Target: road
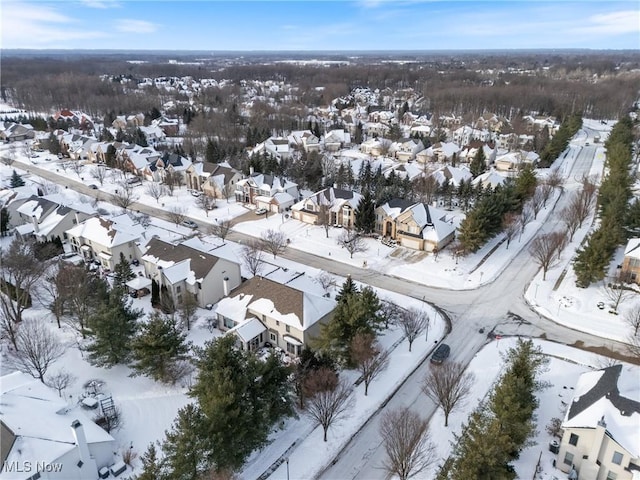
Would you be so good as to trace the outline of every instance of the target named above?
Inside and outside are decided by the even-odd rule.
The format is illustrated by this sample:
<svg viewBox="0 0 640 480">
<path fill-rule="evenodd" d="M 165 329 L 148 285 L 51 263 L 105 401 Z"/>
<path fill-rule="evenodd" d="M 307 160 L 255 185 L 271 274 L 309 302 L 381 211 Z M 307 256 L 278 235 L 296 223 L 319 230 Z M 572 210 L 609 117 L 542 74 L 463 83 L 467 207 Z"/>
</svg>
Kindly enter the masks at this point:
<svg viewBox="0 0 640 480">
<path fill-rule="evenodd" d="M 453 347 L 450 360 L 468 364 L 476 353 L 487 342 L 487 335 L 478 333 L 480 328 L 505 335 L 518 335 L 544 338 L 566 344 L 607 351 L 612 355 L 624 348 L 620 344 L 564 327 L 540 316 L 531 310 L 525 301 L 523 292 L 539 270 L 525 247 L 520 252 L 494 281 L 474 290 L 454 291 L 430 287 L 411 281 L 348 265 L 298 250 L 288 249 L 283 256 L 288 259 L 342 276 L 349 274 L 356 280 L 374 286 L 431 302 L 446 311 L 452 320 L 452 329 L 445 341 Z M 381 477 L 380 462 L 384 456 L 378 435 L 380 414 L 379 410 L 354 437 L 329 467 L 318 477 L 326 479 L 364 479 Z M 381 411 L 402 406 L 412 406 L 423 415 L 432 416 L 436 406 L 420 391 L 420 382 L 428 367 L 426 360 L 404 383 Z M 15 162 L 16 166 L 28 170 L 51 181 L 103 200 L 114 201 L 113 196 L 89 188 L 81 183 L 29 164 Z M 578 153 L 566 178 L 576 181 L 589 173 L 596 150 L 596 146 L 577 146 Z M 171 221 L 167 212 L 152 205 L 134 203 L 130 209 Z M 557 216 L 552 214 L 542 230 L 548 232 L 561 228 Z M 227 239 L 242 243 L 252 237 L 232 231 Z M 566 204 L 569 195 L 562 195 L 554 208 L 559 212 Z"/>
</svg>

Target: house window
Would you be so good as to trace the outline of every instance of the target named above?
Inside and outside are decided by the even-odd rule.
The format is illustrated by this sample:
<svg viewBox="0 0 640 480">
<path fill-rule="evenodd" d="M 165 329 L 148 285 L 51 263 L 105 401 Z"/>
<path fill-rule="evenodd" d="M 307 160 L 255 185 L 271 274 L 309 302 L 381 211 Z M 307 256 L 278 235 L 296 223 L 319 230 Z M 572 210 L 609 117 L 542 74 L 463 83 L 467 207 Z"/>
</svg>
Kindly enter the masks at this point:
<svg viewBox="0 0 640 480">
<path fill-rule="evenodd" d="M 235 322 L 231 319 L 226 317 L 222 317 L 224 318 L 224 324 L 225 328 L 230 329 L 234 327 L 235 326 Z"/>
<path fill-rule="evenodd" d="M 269 335 L 270 341 L 276 344 L 277 344 L 277 338 L 278 340 L 277 333 L 275 332 L 271 332 L 270 330 Z"/>
<path fill-rule="evenodd" d="M 179 293 L 181 292 L 181 286 L 177 286 L 176 288 L 176 292 Z"/>
<path fill-rule="evenodd" d="M 286 325 L 286 332 L 289 333 L 290 331 L 290 326 L 288 325 Z"/>
<path fill-rule="evenodd" d="M 612 459 L 612 463 L 616 464 L 617 465 L 621 465 L 623 458 L 623 454 L 619 452 L 614 452 Z"/>
<path fill-rule="evenodd" d="M 606 480 L 616 480 L 617 478 L 617 474 L 615 472 L 611 471 L 609 471 L 607 475 Z"/>
<path fill-rule="evenodd" d="M 565 455 L 563 462 L 564 464 L 569 465 L 573 465 L 574 454 L 569 452 L 566 452 Z"/>
<path fill-rule="evenodd" d="M 265 322 L 266 322 L 266 315 L 264 314 L 262 314 L 262 321 Z"/>
<path fill-rule="evenodd" d="M 182 304 L 183 302 L 183 300 L 182 295 L 178 295 L 177 298 L 177 300 L 178 304 Z"/>
<path fill-rule="evenodd" d="M 571 433 L 570 437 L 569 442 L 570 445 L 577 446 L 578 441 L 579 437 L 578 435 Z"/>
<path fill-rule="evenodd" d="M 280 323 L 277 319 L 276 322 L 276 326 L 279 326 Z"/>
</svg>

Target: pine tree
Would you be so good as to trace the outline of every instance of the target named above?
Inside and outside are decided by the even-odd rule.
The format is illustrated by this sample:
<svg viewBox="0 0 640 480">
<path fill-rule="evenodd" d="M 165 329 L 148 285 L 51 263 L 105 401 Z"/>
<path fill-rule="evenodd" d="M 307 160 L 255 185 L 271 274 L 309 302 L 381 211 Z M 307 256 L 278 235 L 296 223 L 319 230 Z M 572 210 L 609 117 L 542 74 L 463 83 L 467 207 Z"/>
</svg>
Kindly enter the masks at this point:
<svg viewBox="0 0 640 480">
<path fill-rule="evenodd" d="M 4 237 L 5 236 L 6 236 L 9 230 L 9 227 L 10 215 L 6 207 L 2 207 L 0 210 L 0 236 Z"/>
<path fill-rule="evenodd" d="M 185 360 L 190 349 L 190 342 L 186 342 L 187 334 L 182 332 L 175 317 L 155 312 L 150 315 L 147 322 L 141 325 L 139 333 L 131 342 L 132 355 L 134 363 L 130 365 L 137 375 L 146 375 L 157 381 L 172 383 L 179 379 L 180 372 L 175 369 L 179 361 Z"/>
<path fill-rule="evenodd" d="M 462 221 L 459 229 L 458 238 L 463 250 L 466 252 L 477 252 L 485 242 L 487 238 L 485 221 L 476 209 L 468 213 L 464 220 Z"/>
<path fill-rule="evenodd" d="M 109 367 L 128 361 L 131 351 L 131 341 L 137 330 L 137 320 L 142 314 L 141 310 L 132 309 L 127 297 L 122 289 L 114 288 L 110 291 L 108 300 L 89 318 L 89 326 L 92 336 L 92 342 L 87 348 L 90 361 L 99 366 Z"/>
<path fill-rule="evenodd" d="M 142 466 L 143 469 L 141 474 L 135 478 L 137 480 L 166 480 L 167 478 L 162 467 L 162 463 L 158 457 L 157 450 L 154 444 L 150 443 L 147 449 L 141 458 Z"/>
<path fill-rule="evenodd" d="M 12 175 L 10 179 L 10 187 L 13 188 L 20 187 L 25 185 L 25 183 L 21 176 L 17 173 L 15 169 L 14 168 Z"/>
<path fill-rule="evenodd" d="M 360 292 L 357 286 L 350 275 L 348 275 L 342 286 L 340 291 L 338 293 L 335 298 L 338 303 L 342 301 L 350 294 L 354 294 Z"/>
<path fill-rule="evenodd" d="M 486 171 L 486 159 L 483 148 L 479 147 L 470 165 L 470 171 L 474 179 Z"/>
<path fill-rule="evenodd" d="M 52 132 L 49 136 L 48 143 L 49 141 L 49 151 L 54 155 L 58 155 L 61 151 L 60 144 L 56 136 Z"/>
<path fill-rule="evenodd" d="M 164 461 L 167 471 L 167 477 L 173 480 L 198 480 L 202 474 L 211 467 L 211 448 L 212 440 L 207 433 L 208 423 L 204 415 L 197 405 L 189 404 L 179 410 L 171 430 L 166 432 L 162 448 L 164 455 Z"/>
<path fill-rule="evenodd" d="M 199 378 L 189 394 L 196 398 L 206 419 L 206 435 L 210 442 L 210 457 L 218 470 L 235 470 L 242 466 L 249 454 L 266 443 L 268 434 L 273 423 L 289 410 L 281 405 L 273 404 L 284 400 L 276 392 L 285 392 L 289 376 L 277 370 L 282 365 L 273 363 L 261 365 L 252 353 L 238 350 L 235 346 L 236 339 L 232 334 L 210 341 L 198 352 L 197 365 L 199 369 Z M 266 390 L 264 382 L 270 386 Z"/>
<path fill-rule="evenodd" d="M 122 252 L 120 252 L 119 263 L 115 265 L 114 270 L 114 286 L 124 288 L 126 283 L 136 277 L 132 270 L 129 261 L 127 260 Z"/>
<path fill-rule="evenodd" d="M 368 234 L 372 233 L 375 229 L 375 205 L 371 196 L 370 190 L 367 188 L 363 194 L 354 213 L 355 218 L 354 223 L 354 228 L 361 233 Z"/>
</svg>

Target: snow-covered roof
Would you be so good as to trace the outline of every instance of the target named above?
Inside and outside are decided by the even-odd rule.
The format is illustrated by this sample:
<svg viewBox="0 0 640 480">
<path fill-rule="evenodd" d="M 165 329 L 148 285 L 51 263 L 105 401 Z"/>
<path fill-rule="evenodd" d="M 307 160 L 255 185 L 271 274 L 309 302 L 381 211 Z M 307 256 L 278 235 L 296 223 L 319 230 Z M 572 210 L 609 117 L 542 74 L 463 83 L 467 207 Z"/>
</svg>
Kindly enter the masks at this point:
<svg viewBox="0 0 640 480">
<path fill-rule="evenodd" d="M 248 342 L 258 336 L 262 333 L 266 331 L 266 327 L 259 320 L 253 317 L 239 324 L 235 328 L 230 329 L 228 333 L 234 333 L 244 342 Z"/>
<path fill-rule="evenodd" d="M 53 391 L 40 382 L 20 372 L 15 372 L 0 378 L 0 409 L 2 413 L 2 423 L 9 431 L 2 434 L 12 433 L 15 439 L 5 460 L 5 464 L 25 465 L 27 461 L 34 465 L 38 462 L 52 463 L 68 452 L 77 448 L 75 438 L 71 426 L 75 420 L 79 420 L 83 427 L 88 444 L 114 441 L 113 437 L 97 425 L 77 406 L 71 407 Z"/>
<path fill-rule="evenodd" d="M 640 259 L 640 238 L 632 238 L 628 240 L 628 241 L 625 247 L 624 254 L 625 257 L 635 258 L 636 259 Z"/>
<path fill-rule="evenodd" d="M 640 375 L 640 369 L 635 366 L 614 365 L 601 370 L 582 374 L 577 383 L 573 400 L 564 418 L 563 428 L 595 428 L 602 423 L 612 438 L 623 447 L 634 457 L 640 457 L 640 383 L 638 379 Z"/>
<path fill-rule="evenodd" d="M 493 170 L 491 170 L 482 174 L 475 178 L 472 182 L 473 185 L 476 185 L 480 183 L 485 187 L 490 186 L 494 188 L 499 185 L 503 185 L 506 180 L 505 177 Z"/>
<path fill-rule="evenodd" d="M 134 224 L 130 218 L 126 215 L 121 215 L 112 219 L 108 219 L 101 217 L 93 217 L 86 220 L 82 223 L 68 230 L 66 234 L 78 238 L 82 238 L 105 247 L 113 247 L 138 240 L 146 229 L 142 225 Z"/>
</svg>

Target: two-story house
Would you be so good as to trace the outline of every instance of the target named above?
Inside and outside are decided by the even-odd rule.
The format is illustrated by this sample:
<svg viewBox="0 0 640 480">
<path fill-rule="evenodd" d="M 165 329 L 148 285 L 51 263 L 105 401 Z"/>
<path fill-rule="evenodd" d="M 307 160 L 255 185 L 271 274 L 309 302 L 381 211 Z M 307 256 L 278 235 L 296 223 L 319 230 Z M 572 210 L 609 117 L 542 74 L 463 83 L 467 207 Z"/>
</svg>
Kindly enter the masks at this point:
<svg viewBox="0 0 640 480">
<path fill-rule="evenodd" d="M 112 270 L 120 261 L 121 252 L 128 261 L 138 258 L 136 243 L 145 232 L 146 228 L 133 220 L 125 214 L 108 219 L 100 216 L 90 218 L 70 229 L 66 233 L 71 250 L 79 254 L 86 262 L 97 261 L 106 269 Z"/>
<path fill-rule="evenodd" d="M 198 191 L 202 191 L 206 195 L 215 198 L 223 199 L 229 197 L 231 193 L 235 192 L 237 182 L 241 180 L 242 176 L 240 172 L 228 166 L 206 162 L 194 162 L 185 170 L 185 181 L 187 188 Z"/>
<path fill-rule="evenodd" d="M 241 283 L 240 263 L 182 244 L 173 244 L 153 237 L 147 244 L 141 259 L 144 266 L 146 277 L 156 281 L 160 288 L 160 295 L 168 294 L 175 306 L 183 304 L 185 292 L 189 292 L 194 295 L 199 306 L 204 308 L 217 302 Z"/>
<path fill-rule="evenodd" d="M 563 433 L 558 454 L 557 466 L 564 472 L 576 471 L 579 480 L 636 480 L 640 474 L 640 382 L 640 372 L 637 366 L 614 365 L 600 370 L 585 373 L 580 376 L 574 391 L 574 397 L 567 411 L 562 424 Z"/>
<path fill-rule="evenodd" d="M 390 148 L 390 152 L 392 152 L 396 159 L 402 162 L 409 162 L 415 160 L 417 154 L 425 148 L 421 140 L 410 138 L 405 138 L 393 143 Z"/>
<path fill-rule="evenodd" d="M 410 204 L 402 199 L 394 199 L 376 209 L 376 232 L 389 239 L 397 241 L 400 245 L 411 249 L 428 251 L 441 250 L 455 238 L 455 227 L 446 218 L 446 213 L 426 204 L 420 203 Z"/>
<path fill-rule="evenodd" d="M 297 220 L 310 224 L 318 224 L 321 222 L 320 215 L 327 215 L 325 222 L 331 225 L 342 226 L 346 228 L 353 227 L 355 220 L 355 211 L 362 197 L 359 193 L 349 190 L 345 190 L 334 187 L 330 187 L 324 189 L 301 201 L 291 207 L 292 217 Z"/>
<path fill-rule="evenodd" d="M 335 300 L 308 292 L 289 284 L 284 284 L 256 275 L 232 291 L 228 297 L 221 300 L 215 308 L 219 328 L 227 333 L 236 335 L 240 347 L 247 350 L 255 350 L 267 344 L 280 348 L 293 356 L 300 355 L 302 348 L 313 338 L 320 334 L 320 325 L 329 321 L 336 305 Z"/>
<path fill-rule="evenodd" d="M 281 177 L 252 172 L 249 177 L 240 180 L 236 183 L 235 196 L 237 202 L 247 205 L 253 205 L 259 208 L 263 208 L 273 212 L 281 212 L 291 207 L 299 196 L 298 185 Z"/>
<path fill-rule="evenodd" d="M 622 272 L 632 281 L 640 284 L 640 238 L 630 238 L 625 246 L 623 263 L 622 264 Z"/>
</svg>

